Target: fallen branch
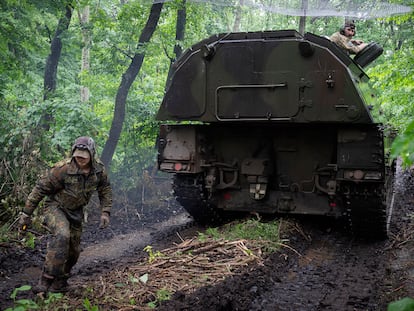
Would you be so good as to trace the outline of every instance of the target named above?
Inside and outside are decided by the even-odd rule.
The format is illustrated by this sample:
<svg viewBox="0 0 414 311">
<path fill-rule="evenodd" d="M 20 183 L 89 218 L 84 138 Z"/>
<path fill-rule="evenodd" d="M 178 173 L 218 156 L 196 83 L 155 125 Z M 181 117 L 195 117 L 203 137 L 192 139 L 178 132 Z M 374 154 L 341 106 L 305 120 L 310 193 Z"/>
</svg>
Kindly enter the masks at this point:
<svg viewBox="0 0 414 311">
<path fill-rule="evenodd" d="M 105 303 L 113 309 L 122 310 L 136 310 L 137 305 L 139 310 L 149 310 L 147 303 L 157 301 L 159 290 L 165 291 L 171 294 L 180 291 L 187 293 L 192 293 L 200 287 L 208 285 L 213 285 L 231 275 L 241 273 L 241 268 L 253 264 L 263 265 L 263 255 L 261 247 L 265 246 L 267 242 L 250 241 L 243 239 L 233 241 L 208 239 L 202 242 L 193 238 L 185 240 L 174 246 L 160 251 L 161 255 L 156 257 L 150 264 L 146 259 L 134 265 L 126 267 L 108 274 L 91 286 L 95 288 L 101 288 L 96 297 L 100 300 L 104 297 Z M 288 248 L 300 257 L 302 255 L 287 244 L 277 243 L 281 247 Z M 135 306 L 126 306 L 129 300 L 134 300 Z M 143 279 L 144 275 L 148 276 Z M 110 293 L 112 295 L 104 295 Z"/>
</svg>

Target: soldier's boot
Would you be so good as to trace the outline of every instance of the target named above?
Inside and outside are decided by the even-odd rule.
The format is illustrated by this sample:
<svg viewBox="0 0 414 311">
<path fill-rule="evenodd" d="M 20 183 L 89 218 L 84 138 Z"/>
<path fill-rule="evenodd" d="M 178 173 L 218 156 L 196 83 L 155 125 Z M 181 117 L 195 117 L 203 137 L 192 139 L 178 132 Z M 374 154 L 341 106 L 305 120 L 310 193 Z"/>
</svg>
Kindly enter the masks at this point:
<svg viewBox="0 0 414 311">
<path fill-rule="evenodd" d="M 37 285 L 33 286 L 32 291 L 37 294 L 40 293 L 47 293 L 52 284 L 54 280 L 54 277 L 45 273 L 42 273 L 42 274 Z"/>
<path fill-rule="evenodd" d="M 69 286 L 67 281 L 68 279 L 68 275 L 63 275 L 65 276 L 59 276 L 54 279 L 49 289 L 50 292 L 55 293 L 63 293 L 67 291 Z"/>
</svg>

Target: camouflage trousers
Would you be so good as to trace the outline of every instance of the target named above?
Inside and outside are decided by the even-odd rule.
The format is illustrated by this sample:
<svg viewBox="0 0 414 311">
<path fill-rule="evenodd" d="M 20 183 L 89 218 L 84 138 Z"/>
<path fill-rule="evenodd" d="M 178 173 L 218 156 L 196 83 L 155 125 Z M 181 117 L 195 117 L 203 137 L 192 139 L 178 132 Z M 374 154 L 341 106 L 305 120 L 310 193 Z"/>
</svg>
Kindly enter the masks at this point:
<svg viewBox="0 0 414 311">
<path fill-rule="evenodd" d="M 82 224 L 71 222 L 64 211 L 55 206 L 48 206 L 45 215 L 45 224 L 51 233 L 47 247 L 47 252 L 43 268 L 43 272 L 54 277 L 63 277 L 68 276 L 72 268 L 76 263 L 80 254 L 80 242 L 82 231 Z"/>
</svg>

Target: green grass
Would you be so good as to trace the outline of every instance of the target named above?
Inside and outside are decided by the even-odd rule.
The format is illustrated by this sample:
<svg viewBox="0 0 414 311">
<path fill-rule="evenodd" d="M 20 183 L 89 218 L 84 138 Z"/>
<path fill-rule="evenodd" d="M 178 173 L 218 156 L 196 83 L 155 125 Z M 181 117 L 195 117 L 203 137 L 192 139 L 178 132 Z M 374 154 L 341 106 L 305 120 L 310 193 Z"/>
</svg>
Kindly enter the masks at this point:
<svg viewBox="0 0 414 311">
<path fill-rule="evenodd" d="M 202 241 L 208 236 L 214 239 L 236 240 L 240 239 L 253 240 L 260 245 L 261 248 L 264 253 L 270 253 L 279 249 L 281 243 L 279 235 L 280 227 L 278 221 L 263 222 L 257 219 L 249 219 L 238 222 L 233 222 L 221 228 L 208 228 L 205 233 L 200 233 L 198 238 Z"/>
</svg>

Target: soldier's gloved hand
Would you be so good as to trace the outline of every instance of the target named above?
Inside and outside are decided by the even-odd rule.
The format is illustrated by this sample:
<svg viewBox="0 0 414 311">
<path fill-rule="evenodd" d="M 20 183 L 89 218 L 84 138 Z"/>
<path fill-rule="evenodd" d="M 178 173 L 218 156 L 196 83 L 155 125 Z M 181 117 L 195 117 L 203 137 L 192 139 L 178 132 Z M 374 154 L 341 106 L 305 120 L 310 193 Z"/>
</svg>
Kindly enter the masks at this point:
<svg viewBox="0 0 414 311">
<path fill-rule="evenodd" d="M 31 224 L 31 216 L 25 213 L 26 212 L 21 212 L 19 216 L 19 228 L 23 230 L 26 230 Z"/>
<path fill-rule="evenodd" d="M 108 212 L 102 212 L 100 220 L 100 228 L 104 228 L 108 227 L 108 226 L 110 222 L 110 216 Z"/>
</svg>

